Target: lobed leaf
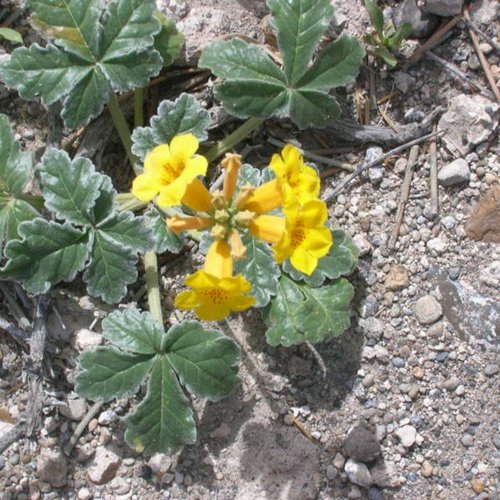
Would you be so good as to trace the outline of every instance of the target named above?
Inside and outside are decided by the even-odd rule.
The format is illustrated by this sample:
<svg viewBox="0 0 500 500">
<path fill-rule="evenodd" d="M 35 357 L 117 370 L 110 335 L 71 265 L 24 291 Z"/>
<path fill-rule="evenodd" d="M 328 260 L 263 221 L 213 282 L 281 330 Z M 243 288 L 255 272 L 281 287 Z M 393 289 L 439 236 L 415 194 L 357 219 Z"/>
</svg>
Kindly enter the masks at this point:
<svg viewBox="0 0 500 500">
<path fill-rule="evenodd" d="M 151 127 L 140 127 L 135 129 L 132 135 L 132 152 L 142 160 L 149 151 L 159 144 L 168 144 L 174 136 L 188 133 L 192 133 L 200 142 L 207 139 L 207 130 L 209 123 L 209 114 L 192 95 L 183 93 L 175 101 L 163 100 L 158 109 L 158 113 L 151 118 Z"/>
<path fill-rule="evenodd" d="M 155 321 L 149 312 L 140 312 L 136 309 L 127 309 L 123 311 L 115 311 L 103 320 L 102 324 L 104 337 L 116 346 L 123 350 L 144 354 L 154 354 L 160 352 L 161 340 L 164 333 L 162 325 Z"/>
<path fill-rule="evenodd" d="M 279 282 L 277 295 L 271 302 L 270 306 L 265 315 L 265 321 L 269 328 L 266 333 L 266 339 L 270 345 L 282 345 L 287 346 L 308 341 L 312 343 L 320 342 L 340 335 L 350 325 L 350 310 L 349 306 L 353 296 L 353 287 L 348 281 L 342 278 L 330 284 L 317 288 L 312 288 L 306 285 L 301 285 L 282 275 Z"/>
<path fill-rule="evenodd" d="M 275 260 L 273 254 L 268 245 L 247 234 L 243 237 L 242 241 L 246 248 L 246 257 L 235 262 L 234 267 L 235 274 L 242 274 L 252 285 L 252 294 L 256 300 L 255 307 L 263 307 L 268 304 L 272 296 L 276 294 L 280 273 L 280 269 Z"/>
<path fill-rule="evenodd" d="M 170 66 L 179 55 L 180 55 L 182 47 L 184 43 L 184 35 L 178 31 L 174 22 L 166 17 L 160 12 L 156 11 L 155 15 L 161 23 L 161 31 L 155 36 L 154 45 L 155 49 L 159 52 L 163 59 L 164 65 L 165 67 Z"/>
<path fill-rule="evenodd" d="M 235 342 L 215 331 L 205 330 L 201 324 L 195 321 L 186 321 L 173 326 L 167 333 L 163 343 L 166 357 L 184 386 L 192 393 L 215 401 L 227 395 L 233 388 L 236 382 L 237 367 L 235 365 L 238 358 L 239 350 Z"/>
<path fill-rule="evenodd" d="M 9 259 L 6 265 L 0 271 L 0 279 L 14 279 L 22 282 L 25 287 L 32 293 L 45 293 L 53 285 L 61 281 L 72 281 L 78 272 L 84 268 L 89 255 L 89 238 L 87 233 L 74 228 L 68 224 L 63 225 L 36 217 L 31 221 L 24 222 L 20 225 L 18 230 L 22 240 L 13 240 L 8 243 L 5 249 L 5 255 Z"/>
<path fill-rule="evenodd" d="M 21 200 L 11 199 L 7 201 L 0 200 L 0 257 L 4 242 L 19 238 L 18 229 L 21 223 L 25 221 L 29 221 L 40 215 L 29 203 Z"/>
<path fill-rule="evenodd" d="M 121 398 L 137 392 L 143 383 L 154 363 L 154 356 L 142 354 L 125 353 L 111 347 L 99 347 L 93 350 L 87 351 L 80 354 L 80 364 L 81 370 L 75 380 L 75 390 L 81 396 L 96 401 L 109 401 L 115 398 Z"/>
<path fill-rule="evenodd" d="M 126 442 L 137 451 L 149 455 L 159 452 L 164 453 L 170 453 L 182 445 L 195 443 L 197 435 L 194 417 L 187 398 L 181 388 L 170 363 L 166 356 L 155 358 L 148 383 L 148 390 L 145 398 L 133 413 L 129 414 L 126 419 L 127 429 L 125 435 Z"/>
<path fill-rule="evenodd" d="M 149 228 L 152 230 L 154 237 L 154 251 L 159 254 L 168 251 L 172 253 L 179 253 L 182 249 L 184 245 L 184 238 L 173 233 L 168 228 L 164 217 L 157 208 L 153 207 L 144 213 L 144 219 Z"/>
</svg>

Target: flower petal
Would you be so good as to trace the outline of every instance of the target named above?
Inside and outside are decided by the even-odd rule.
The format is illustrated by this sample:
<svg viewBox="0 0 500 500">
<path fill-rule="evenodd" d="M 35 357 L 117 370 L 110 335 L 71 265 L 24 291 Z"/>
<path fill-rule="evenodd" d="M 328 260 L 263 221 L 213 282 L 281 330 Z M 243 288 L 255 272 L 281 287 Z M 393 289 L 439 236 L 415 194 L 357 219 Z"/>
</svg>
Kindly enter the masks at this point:
<svg viewBox="0 0 500 500">
<path fill-rule="evenodd" d="M 149 173 L 147 172 L 157 171 L 162 169 L 164 164 L 169 161 L 171 154 L 169 145 L 165 144 L 161 144 L 149 152 L 146 156 L 144 160 L 144 172 Z"/>
<path fill-rule="evenodd" d="M 281 206 L 283 201 L 281 188 L 278 179 L 274 179 L 263 184 L 254 190 L 242 205 L 240 210 L 248 210 L 258 214 L 263 214 Z"/>
<path fill-rule="evenodd" d="M 285 227 L 285 219 L 281 217 L 269 215 L 261 215 L 249 223 L 248 227 L 251 233 L 257 238 L 275 245 L 281 240 Z"/>
<path fill-rule="evenodd" d="M 293 267 L 307 275 L 311 275 L 317 266 L 319 260 L 314 256 L 312 255 L 303 248 L 299 247 L 293 253 L 290 257 L 290 261 Z"/>
<path fill-rule="evenodd" d="M 213 208 L 211 196 L 204 184 L 196 177 L 188 186 L 182 199 L 182 203 L 192 209 L 199 212 L 210 212 Z"/>
<path fill-rule="evenodd" d="M 205 272 L 220 279 L 230 277 L 232 276 L 233 267 L 233 263 L 231 255 L 231 250 L 230 246 L 226 241 L 221 239 L 212 243 L 207 253 L 204 268 Z"/>
<path fill-rule="evenodd" d="M 327 254 L 332 244 L 332 236 L 331 231 L 327 228 L 323 226 L 318 228 L 310 229 L 307 232 L 307 236 L 303 246 L 311 253 L 317 257 L 322 257 Z"/>
<path fill-rule="evenodd" d="M 157 202 L 160 207 L 169 207 L 173 206 L 180 205 L 185 194 L 187 188 L 187 184 L 183 178 L 177 178 L 171 183 L 161 188 L 157 201 Z"/>
<path fill-rule="evenodd" d="M 134 179 L 131 190 L 132 194 L 137 198 L 142 201 L 148 202 L 152 200 L 158 193 L 161 187 L 156 177 L 147 173 L 142 173 Z"/>
<path fill-rule="evenodd" d="M 193 156 L 198 149 L 199 145 L 198 140 L 193 134 L 189 133 L 187 134 L 177 135 L 171 140 L 170 145 L 170 150 L 172 155 L 177 161 L 181 161 L 182 163 L 186 163 L 189 158 Z"/>
<path fill-rule="evenodd" d="M 175 216 L 167 219 L 166 223 L 169 230 L 176 234 L 180 234 L 182 231 L 186 231 L 196 229 L 202 229 L 210 227 L 212 224 L 212 220 L 207 217 L 181 217 Z"/>
<path fill-rule="evenodd" d="M 324 224 L 326 220 L 328 215 L 327 208 L 326 204 L 322 201 L 318 200 L 309 200 L 301 207 L 299 216 L 304 222 L 307 227 L 315 227 L 320 226 Z"/>
</svg>

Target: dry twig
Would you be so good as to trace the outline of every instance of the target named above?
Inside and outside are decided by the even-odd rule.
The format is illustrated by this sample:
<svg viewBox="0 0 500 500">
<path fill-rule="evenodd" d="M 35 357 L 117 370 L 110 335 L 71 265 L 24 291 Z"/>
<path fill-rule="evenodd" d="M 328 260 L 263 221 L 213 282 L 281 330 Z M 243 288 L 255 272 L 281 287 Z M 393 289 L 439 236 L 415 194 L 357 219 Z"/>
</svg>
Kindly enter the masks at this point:
<svg viewBox="0 0 500 500">
<path fill-rule="evenodd" d="M 418 158 L 419 146 L 415 145 L 411 148 L 406 168 L 401 193 L 395 225 L 390 239 L 388 245 L 390 249 L 394 248 L 398 238 L 400 229 L 403 219 L 406 204 L 409 198 L 412 177 L 414 166 Z"/>
<path fill-rule="evenodd" d="M 434 217 L 438 216 L 439 206 L 438 192 L 437 171 L 437 150 L 436 139 L 435 137 L 431 140 L 429 149 L 430 159 L 430 185 L 431 207 L 431 212 Z M 435 125 L 433 131 L 436 132 L 437 128 Z"/>
<path fill-rule="evenodd" d="M 80 422 L 73 433 L 69 440 L 66 444 L 63 449 L 64 453 L 68 456 L 70 455 L 74 447 L 87 426 L 92 419 L 96 416 L 103 404 L 103 402 L 96 402 L 89 410 L 85 416 Z"/>
<path fill-rule="evenodd" d="M 492 46 L 496 51 L 500 53 L 500 45 L 493 38 L 488 35 L 477 26 L 470 18 L 468 11 L 467 10 L 467 15 L 464 15 L 463 20 L 467 25 L 470 28 L 475 31 L 476 34 L 486 42 Z"/>
</svg>

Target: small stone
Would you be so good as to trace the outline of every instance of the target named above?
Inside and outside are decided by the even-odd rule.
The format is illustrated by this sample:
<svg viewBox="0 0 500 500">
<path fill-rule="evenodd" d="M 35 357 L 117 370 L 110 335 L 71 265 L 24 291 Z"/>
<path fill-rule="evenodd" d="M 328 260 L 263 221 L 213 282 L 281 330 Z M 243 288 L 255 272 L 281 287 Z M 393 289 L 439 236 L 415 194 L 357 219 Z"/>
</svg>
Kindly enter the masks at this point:
<svg viewBox="0 0 500 500">
<path fill-rule="evenodd" d="M 83 351 L 95 348 L 103 343 L 103 338 L 102 334 L 86 329 L 79 329 L 75 334 L 75 338 L 74 343 L 76 350 Z"/>
<path fill-rule="evenodd" d="M 113 410 L 105 410 L 99 415 L 98 420 L 98 424 L 103 426 L 107 426 L 118 420 L 118 416 L 116 414 Z"/>
<path fill-rule="evenodd" d="M 451 377 L 445 381 L 443 385 L 446 390 L 451 392 L 455 390 L 460 384 L 460 379 L 457 378 L 459 377 Z"/>
<path fill-rule="evenodd" d="M 371 462 L 380 455 L 380 445 L 375 435 L 367 429 L 361 426 L 355 426 L 349 432 L 343 446 L 346 455 L 351 458 L 359 462 L 367 463 Z"/>
<path fill-rule="evenodd" d="M 348 500 L 357 500 L 362 498 L 362 494 L 360 490 L 357 486 L 353 485 L 347 495 Z"/>
<path fill-rule="evenodd" d="M 362 384 L 364 386 L 362 387 L 369 388 L 373 386 L 375 382 L 375 378 L 374 374 L 370 373 L 363 378 Z"/>
<path fill-rule="evenodd" d="M 148 460 L 147 464 L 150 468 L 154 474 L 163 474 L 169 470 L 172 464 L 170 456 L 165 454 L 160 453 L 156 453 Z"/>
<path fill-rule="evenodd" d="M 466 233 L 469 238 L 482 241 L 500 243 L 500 184 L 488 190 L 479 200 L 474 207 L 470 219 L 466 226 Z"/>
<path fill-rule="evenodd" d="M 395 463 L 389 461 L 384 463 L 377 462 L 371 469 L 372 478 L 374 484 L 382 488 L 393 488 L 399 486 L 400 482 L 397 467 Z"/>
<path fill-rule="evenodd" d="M 213 439 L 218 439 L 223 440 L 229 437 L 231 434 L 232 429 L 231 428 L 227 423 L 223 422 L 219 427 L 212 432 L 211 431 L 210 437 Z"/>
<path fill-rule="evenodd" d="M 455 390 L 455 394 L 458 396 L 462 397 L 465 394 L 466 390 L 464 385 L 460 384 Z"/>
<path fill-rule="evenodd" d="M 433 14 L 443 17 L 449 17 L 457 15 L 461 13 L 462 9 L 463 0 L 425 0 L 421 8 L 423 12 L 427 12 Z"/>
<path fill-rule="evenodd" d="M 38 458 L 37 463 L 37 474 L 40 480 L 48 482 L 55 488 L 59 488 L 65 485 L 67 480 L 68 466 L 65 456 L 59 451 L 44 449 Z"/>
<path fill-rule="evenodd" d="M 364 463 L 358 462 L 350 458 L 345 464 L 344 469 L 350 481 L 355 484 L 364 487 L 368 487 L 373 484 L 372 477 L 368 468 Z"/>
<path fill-rule="evenodd" d="M 331 481 L 335 480 L 338 474 L 337 470 L 333 465 L 329 464 L 326 469 L 326 476 L 329 481 Z"/>
<path fill-rule="evenodd" d="M 440 318 L 442 314 L 442 308 L 439 302 L 431 295 L 425 295 L 417 300 L 414 310 L 415 315 L 419 323 L 423 325 L 429 325 L 436 322 Z"/>
<path fill-rule="evenodd" d="M 127 480 L 121 477 L 116 477 L 110 482 L 110 486 L 114 491 L 117 495 L 125 495 L 130 491 L 131 487 L 131 486 Z"/>
<path fill-rule="evenodd" d="M 392 358 L 392 365 L 398 368 L 402 368 L 406 365 L 406 361 L 403 358 L 399 357 L 396 357 Z"/>
<path fill-rule="evenodd" d="M 479 494 L 484 491 L 485 486 L 483 480 L 479 478 L 473 478 L 470 483 L 472 488 L 476 494 Z"/>
<path fill-rule="evenodd" d="M 344 457 L 341 453 L 337 453 L 334 458 L 333 463 L 333 464 L 336 468 L 340 470 L 343 469 L 345 462 L 346 461 Z"/>
<path fill-rule="evenodd" d="M 460 441 L 464 447 L 469 447 L 473 446 L 474 442 L 474 439 L 472 435 L 468 434 L 464 434 L 461 438 Z"/>
<path fill-rule="evenodd" d="M 415 378 L 419 380 L 421 380 L 424 378 L 425 374 L 425 370 L 421 367 L 417 366 L 418 367 L 413 368 L 412 373 Z"/>
<path fill-rule="evenodd" d="M 378 344 L 374 347 L 373 351 L 375 358 L 379 361 L 383 363 L 388 363 L 390 358 L 390 356 L 388 350 L 384 347 Z"/>
<path fill-rule="evenodd" d="M 446 216 L 441 219 L 441 223 L 446 229 L 451 230 L 456 225 L 456 221 L 454 217 L 450 215 Z"/>
<path fill-rule="evenodd" d="M 386 285 L 387 289 L 394 291 L 403 289 L 407 287 L 409 283 L 409 276 L 407 271 L 405 267 L 401 265 L 394 265 L 390 269 L 386 279 Z"/>
<path fill-rule="evenodd" d="M 77 495 L 77 499 L 80 500 L 89 500 L 92 498 L 92 494 L 88 489 L 84 487 L 79 489 Z"/>
<path fill-rule="evenodd" d="M 416 84 L 416 79 L 408 73 L 401 71 L 397 71 L 392 74 L 396 88 L 401 91 L 402 94 L 406 94 L 409 91 L 414 89 Z"/>
<path fill-rule="evenodd" d="M 359 251 L 359 256 L 362 257 L 370 253 L 372 249 L 372 247 L 365 235 L 361 234 L 357 234 L 353 237 L 353 241 Z"/>
<path fill-rule="evenodd" d="M 429 240 L 426 245 L 429 250 L 434 254 L 440 255 L 441 254 L 447 250 L 448 245 L 446 241 L 439 237 L 437 237 Z"/>
<path fill-rule="evenodd" d="M 417 437 L 417 431 L 413 426 L 409 425 L 405 425 L 396 430 L 395 433 L 405 448 L 411 448 L 415 442 Z"/>
<path fill-rule="evenodd" d="M 122 460 L 113 452 L 100 446 L 97 450 L 92 464 L 88 471 L 88 476 L 91 481 L 96 484 L 106 484 L 114 478 Z"/>
<path fill-rule="evenodd" d="M 491 377 L 493 376 L 499 372 L 499 365 L 495 364 L 488 364 L 484 369 L 484 373 L 486 376 Z"/>
<path fill-rule="evenodd" d="M 87 406 L 85 400 L 79 398 L 75 399 L 68 399 L 66 405 L 60 407 L 60 413 L 67 418 L 76 421 L 81 421 L 86 414 L 87 410 Z"/>
<path fill-rule="evenodd" d="M 427 461 L 425 461 L 422 463 L 421 470 L 422 476 L 428 478 L 432 476 L 433 472 L 433 468 L 431 464 Z"/>
<path fill-rule="evenodd" d="M 372 167 L 368 169 L 368 176 L 369 180 L 372 185 L 376 186 L 380 185 L 385 175 L 385 171 L 384 167 L 380 167 L 376 166 L 377 167 Z"/>
<path fill-rule="evenodd" d="M 466 160 L 462 158 L 459 158 L 441 168 L 438 173 L 438 182 L 443 186 L 447 187 L 467 182 L 469 182 L 470 178 L 470 170 L 468 164 Z"/>
</svg>

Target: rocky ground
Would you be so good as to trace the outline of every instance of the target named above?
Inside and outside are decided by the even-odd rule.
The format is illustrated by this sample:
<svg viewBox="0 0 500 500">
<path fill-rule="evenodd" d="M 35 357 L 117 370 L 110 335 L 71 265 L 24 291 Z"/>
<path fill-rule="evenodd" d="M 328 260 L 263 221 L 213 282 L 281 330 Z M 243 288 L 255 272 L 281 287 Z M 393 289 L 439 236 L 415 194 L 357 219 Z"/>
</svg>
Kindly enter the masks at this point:
<svg viewBox="0 0 500 500">
<path fill-rule="evenodd" d="M 361 251 L 358 270 L 351 278 L 356 288 L 351 328 L 339 339 L 317 347 L 327 369 L 326 377 L 309 348 L 271 348 L 265 344 L 259 311 L 248 312 L 219 324 L 220 330 L 235 337 L 242 347 L 241 384 L 231 397 L 215 404 L 193 401 L 198 413 L 199 442 L 171 456 L 142 457 L 125 446 L 121 418 L 128 410 L 131 400 L 121 400 L 96 409 L 71 391 L 78 352 L 101 343 L 99 321 L 110 309 L 72 289 L 60 287 L 51 294 L 56 313 L 51 314 L 46 362 L 42 429 L 34 439 L 20 438 L 0 458 L 0 489 L 3 498 L 151 499 L 341 499 L 499 498 L 500 449 L 499 389 L 500 265 L 500 167 L 498 135 L 499 106 L 492 95 L 463 21 L 433 53 L 460 70 L 480 88 L 471 88 L 428 57 L 392 72 L 376 69 L 377 98 L 395 92 L 383 108 L 398 126 L 419 120 L 441 105 L 444 109 L 436 127 L 444 132 L 437 142 L 439 212 L 433 210 L 430 197 L 430 151 L 428 142 L 419 148 L 403 221 L 394 248 L 390 248 L 409 151 L 355 179 L 329 204 L 332 222 L 352 234 Z M 210 38 L 236 33 L 263 40 L 267 11 L 263 0 L 157 1 L 187 35 L 187 57 L 196 57 L 197 50 Z M 295 142 L 321 154 L 324 148 L 348 146 L 348 152 L 336 157 L 354 164 L 380 155 L 391 147 L 363 144 L 343 145 L 326 130 L 300 133 L 283 123 L 267 122 L 245 147 L 251 163 L 264 165 L 275 148 L 267 143 L 269 138 Z M 3 334 L 0 346 L 0 437 L 26 416 L 27 395 L 25 354 Z M 8 115 L 26 147 L 41 153 L 45 139 L 47 114 L 41 106 L 19 100 L 16 94 L 0 86 L 0 111 Z M 336 0 L 336 27 L 360 35 L 368 27 L 361 3 Z M 485 0 L 471 4 L 473 22 L 499 43 L 498 2 Z M 392 15 L 430 33 L 443 19 L 423 14 L 407 2 L 388 2 Z M 165 296 L 178 286 L 182 275 L 196 264 L 196 256 L 164 271 Z M 94 409 L 95 414 L 70 455 L 63 452 L 77 425 Z M 482 46 L 498 86 L 500 53 L 484 41 Z M 352 93 L 364 85 L 363 77 L 340 98 L 348 115 L 353 113 Z M 324 179 L 325 196 L 348 174 L 338 171 Z M 452 16 L 459 1 L 427 2 L 428 11 L 436 2 Z M 371 124 L 385 126 L 380 113 L 372 112 Z M 0 311 L 8 316 L 10 307 L 0 296 Z M 406 50 L 415 50 L 423 39 L 412 39 Z M 31 36 L 24 17 L 16 21 Z M 139 287 L 131 292 L 130 303 L 136 298 Z M 12 3 L 3 1 L 0 8 L 12 8 Z"/>
</svg>

